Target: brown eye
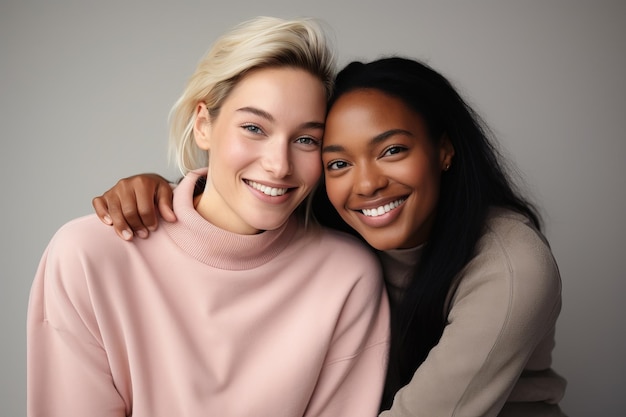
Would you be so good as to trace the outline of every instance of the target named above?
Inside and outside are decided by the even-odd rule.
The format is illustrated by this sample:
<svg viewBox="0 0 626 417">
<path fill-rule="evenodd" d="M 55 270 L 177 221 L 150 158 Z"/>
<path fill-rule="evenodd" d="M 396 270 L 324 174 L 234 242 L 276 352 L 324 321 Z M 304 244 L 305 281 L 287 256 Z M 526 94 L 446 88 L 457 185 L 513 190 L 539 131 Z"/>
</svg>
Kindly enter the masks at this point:
<svg viewBox="0 0 626 417">
<path fill-rule="evenodd" d="M 387 156 L 401 153 L 406 151 L 407 150 L 405 147 L 394 145 L 395 146 L 391 146 L 385 150 L 383 156 Z"/>
<path fill-rule="evenodd" d="M 336 161 L 332 161 L 326 165 L 327 170 L 337 170 L 345 168 L 348 166 L 348 163 L 344 161 L 338 160 Z"/>
</svg>

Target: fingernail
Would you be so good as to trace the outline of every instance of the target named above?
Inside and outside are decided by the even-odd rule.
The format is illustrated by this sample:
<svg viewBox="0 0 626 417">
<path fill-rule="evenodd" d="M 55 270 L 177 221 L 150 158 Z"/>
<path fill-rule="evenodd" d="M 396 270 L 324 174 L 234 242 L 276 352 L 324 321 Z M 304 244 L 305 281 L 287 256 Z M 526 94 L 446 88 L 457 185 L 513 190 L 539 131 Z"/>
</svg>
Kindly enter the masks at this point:
<svg viewBox="0 0 626 417">
<path fill-rule="evenodd" d="M 106 224 L 112 225 L 113 223 L 111 217 L 109 215 L 105 215 L 103 219 Z"/>
<path fill-rule="evenodd" d="M 138 237 L 142 238 L 146 238 L 148 237 L 148 233 L 147 231 L 142 229 L 136 232 Z"/>
<path fill-rule="evenodd" d="M 122 231 L 122 237 L 126 240 L 130 240 L 132 238 L 132 234 L 129 230 L 126 230 Z"/>
</svg>

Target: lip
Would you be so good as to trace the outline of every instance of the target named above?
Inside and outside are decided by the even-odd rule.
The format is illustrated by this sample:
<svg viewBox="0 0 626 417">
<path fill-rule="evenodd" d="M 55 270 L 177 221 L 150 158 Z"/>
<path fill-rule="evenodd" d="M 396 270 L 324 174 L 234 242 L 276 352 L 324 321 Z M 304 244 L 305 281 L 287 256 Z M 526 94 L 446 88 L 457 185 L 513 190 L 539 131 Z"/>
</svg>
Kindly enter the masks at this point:
<svg viewBox="0 0 626 417">
<path fill-rule="evenodd" d="M 394 221 L 399 216 L 403 209 L 407 200 L 407 196 L 396 198 L 378 201 L 374 203 L 370 203 L 365 206 L 358 209 L 351 209 L 356 215 L 361 222 L 370 227 L 383 227 Z M 384 211 L 385 213 L 374 216 L 364 214 L 363 210 L 375 210 L 378 209 L 378 212 Z"/>
<path fill-rule="evenodd" d="M 275 184 L 247 179 L 243 179 L 244 183 L 254 196 L 261 200 L 261 201 L 276 204 L 280 204 L 290 199 L 292 192 L 297 188 L 283 184 Z"/>
</svg>

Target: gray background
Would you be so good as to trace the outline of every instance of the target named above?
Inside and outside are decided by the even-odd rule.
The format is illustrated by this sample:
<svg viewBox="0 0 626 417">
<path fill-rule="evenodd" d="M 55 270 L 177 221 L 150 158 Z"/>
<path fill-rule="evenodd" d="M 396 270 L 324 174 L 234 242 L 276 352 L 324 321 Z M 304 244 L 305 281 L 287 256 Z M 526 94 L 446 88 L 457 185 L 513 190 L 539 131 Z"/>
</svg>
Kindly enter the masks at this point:
<svg viewBox="0 0 626 417">
<path fill-rule="evenodd" d="M 557 0 L 505 1 L 289 1 L 285 0 L 165 2 L 3 0 L 0 4 L 0 172 L 3 183 L 0 213 L 2 221 L 0 299 L 1 350 L 0 361 L 0 416 L 25 415 L 25 321 L 29 288 L 40 256 L 55 230 L 69 219 L 91 212 L 91 198 L 113 185 L 119 177 L 152 170 L 176 178 L 176 171 L 166 163 L 166 115 L 198 60 L 216 36 L 242 20 L 261 14 L 285 17 L 314 16 L 322 18 L 333 28 L 342 64 L 353 59 L 372 59 L 384 54 L 398 53 L 425 60 L 450 78 L 491 125 L 543 210 L 549 238 L 562 273 L 564 305 L 557 329 L 554 365 L 570 382 L 563 406 L 571 416 L 618 416 L 626 407 L 626 345 L 623 298 L 626 282 L 622 264 L 626 254 L 624 240 L 626 136 L 623 129 L 626 106 L 626 3 L 622 1 L 573 1 Z"/>
</svg>

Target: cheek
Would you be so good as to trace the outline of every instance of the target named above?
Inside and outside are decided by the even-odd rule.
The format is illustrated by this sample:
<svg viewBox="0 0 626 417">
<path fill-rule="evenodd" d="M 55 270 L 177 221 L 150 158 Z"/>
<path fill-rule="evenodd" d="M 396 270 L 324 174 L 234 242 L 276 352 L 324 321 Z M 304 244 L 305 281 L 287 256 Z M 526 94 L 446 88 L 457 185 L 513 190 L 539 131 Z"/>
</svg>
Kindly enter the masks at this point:
<svg viewBox="0 0 626 417">
<path fill-rule="evenodd" d="M 427 189 L 438 188 L 440 173 L 437 160 L 434 156 L 430 158 L 428 154 L 424 153 L 419 155 L 419 156 L 406 161 L 406 163 L 398 165 L 395 174 L 398 178 L 412 179 L 412 182 L 415 188 Z"/>
<path fill-rule="evenodd" d="M 235 167 L 246 161 L 251 159 L 256 152 L 253 146 L 249 143 L 247 144 L 234 133 L 226 130 L 217 130 L 214 135 L 214 139 L 209 150 L 210 163 L 216 164 L 226 167 L 231 166 Z"/>
<path fill-rule="evenodd" d="M 422 165 L 414 167 L 411 172 L 407 171 L 404 175 L 410 175 L 414 180 L 413 186 L 417 192 L 416 195 L 418 199 L 418 217 L 428 217 L 436 208 L 439 196 L 440 178 L 440 173 L 436 166 L 426 163 Z"/>
<path fill-rule="evenodd" d="M 295 170 L 297 170 L 298 176 L 304 180 L 304 182 L 311 186 L 315 185 L 319 180 L 322 174 L 322 169 L 320 153 L 318 152 L 307 152 L 294 158 L 292 162 Z"/>
<path fill-rule="evenodd" d="M 235 161 L 253 159 L 260 151 L 260 144 L 254 142 L 246 141 L 234 135 L 225 140 L 222 144 L 225 158 L 230 158 Z"/>
<path fill-rule="evenodd" d="M 345 210 L 345 206 L 350 194 L 350 181 L 346 178 L 347 174 L 339 178 L 333 178 L 326 176 L 325 180 L 326 190 L 329 200 L 331 203 L 342 217 Z"/>
</svg>

